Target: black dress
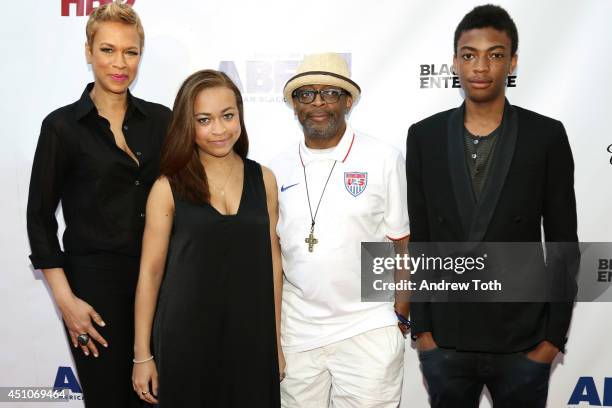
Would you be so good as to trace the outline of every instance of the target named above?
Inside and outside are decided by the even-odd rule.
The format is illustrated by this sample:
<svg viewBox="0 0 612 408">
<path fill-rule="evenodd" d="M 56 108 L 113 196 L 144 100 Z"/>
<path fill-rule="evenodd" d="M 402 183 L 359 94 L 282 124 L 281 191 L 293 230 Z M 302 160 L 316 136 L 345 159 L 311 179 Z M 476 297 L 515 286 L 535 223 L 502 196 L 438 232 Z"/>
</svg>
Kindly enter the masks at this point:
<svg viewBox="0 0 612 408">
<path fill-rule="evenodd" d="M 269 224 L 264 183 L 260 164 L 245 158 L 243 189 L 238 211 L 236 215 L 222 215 L 209 204 L 198 205 L 182 200 L 173 189 L 175 212 L 166 270 L 159 297 L 153 333 L 154 347 L 159 375 L 159 399 L 161 408 L 280 407 L 280 398 L 275 330 L 273 279 Z"/>
</svg>

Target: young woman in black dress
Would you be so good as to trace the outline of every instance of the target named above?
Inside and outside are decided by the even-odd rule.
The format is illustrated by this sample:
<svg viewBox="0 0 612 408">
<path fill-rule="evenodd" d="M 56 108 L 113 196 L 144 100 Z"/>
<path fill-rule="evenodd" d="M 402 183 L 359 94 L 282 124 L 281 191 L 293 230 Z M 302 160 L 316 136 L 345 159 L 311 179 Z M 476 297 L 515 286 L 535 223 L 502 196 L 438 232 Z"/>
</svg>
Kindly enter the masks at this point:
<svg viewBox="0 0 612 408">
<path fill-rule="evenodd" d="M 226 75 L 217 71 L 205 70 L 194 73 L 182 84 L 175 101 L 173 117 L 162 155 L 161 176 L 153 186 L 147 205 L 147 219 L 144 236 L 141 267 L 136 296 L 134 388 L 142 399 L 165 407 L 280 407 L 279 384 L 279 365 L 285 367 L 277 336 L 279 326 L 282 277 L 279 245 L 276 233 L 277 211 L 277 185 L 270 170 L 247 158 L 248 140 L 244 120 L 242 98 L 238 89 Z M 151 339 L 154 345 L 155 356 L 150 352 Z"/>
<path fill-rule="evenodd" d="M 137 407 L 142 403 L 134 396 L 131 385 L 133 334 L 133 309 L 144 223 L 145 204 L 150 187 L 158 176 L 161 145 L 172 113 L 166 107 L 139 99 L 131 95 L 128 88 L 136 77 L 144 43 L 144 33 L 139 17 L 130 6 L 122 3 L 108 3 L 94 10 L 87 23 L 85 52 L 95 80 L 87 86 L 79 100 L 48 115 L 43 122 L 33 164 L 27 210 L 28 233 L 32 252 L 30 257 L 34 268 L 42 270 L 63 318 L 87 407 Z M 61 251 L 57 235 L 56 209 L 61 201 L 66 227 Z"/>
</svg>

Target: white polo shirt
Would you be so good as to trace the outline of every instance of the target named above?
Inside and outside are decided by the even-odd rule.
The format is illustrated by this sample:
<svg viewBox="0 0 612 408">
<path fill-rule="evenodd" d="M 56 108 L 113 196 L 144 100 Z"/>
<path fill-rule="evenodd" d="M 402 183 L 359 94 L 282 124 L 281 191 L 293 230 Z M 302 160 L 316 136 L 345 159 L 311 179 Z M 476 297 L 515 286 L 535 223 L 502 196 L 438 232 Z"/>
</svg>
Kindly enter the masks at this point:
<svg viewBox="0 0 612 408">
<path fill-rule="evenodd" d="M 404 158 L 398 150 L 374 138 L 354 132 L 348 124 L 344 136 L 335 148 L 322 151 L 307 148 L 303 141 L 277 157 L 270 166 L 276 177 L 279 190 L 279 219 L 277 230 L 281 245 L 284 274 L 281 333 L 281 344 L 286 352 L 306 351 L 346 339 L 370 330 L 396 324 L 392 302 L 361 302 L 361 242 L 377 242 L 402 239 L 409 234 Z M 311 253 L 305 240 L 310 233 L 311 221 L 304 179 L 305 168 L 313 216 L 334 162 L 336 163 L 321 201 L 313 236 L 318 240 Z"/>
</svg>

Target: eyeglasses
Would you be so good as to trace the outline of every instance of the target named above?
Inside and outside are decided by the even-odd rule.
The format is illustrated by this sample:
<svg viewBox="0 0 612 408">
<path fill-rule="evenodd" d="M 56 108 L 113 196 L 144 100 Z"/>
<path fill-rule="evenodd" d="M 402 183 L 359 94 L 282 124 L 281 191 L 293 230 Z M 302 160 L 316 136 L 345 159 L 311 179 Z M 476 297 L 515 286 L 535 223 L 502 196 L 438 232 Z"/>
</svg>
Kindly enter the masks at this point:
<svg viewBox="0 0 612 408">
<path fill-rule="evenodd" d="M 308 104 L 312 103 L 315 99 L 317 94 L 321 95 L 322 100 L 328 103 L 337 103 L 341 95 L 345 95 L 349 94 L 345 91 L 338 89 L 328 88 L 330 89 L 314 90 L 295 90 L 292 94 L 293 97 L 297 99 L 300 103 L 304 104 Z"/>
</svg>

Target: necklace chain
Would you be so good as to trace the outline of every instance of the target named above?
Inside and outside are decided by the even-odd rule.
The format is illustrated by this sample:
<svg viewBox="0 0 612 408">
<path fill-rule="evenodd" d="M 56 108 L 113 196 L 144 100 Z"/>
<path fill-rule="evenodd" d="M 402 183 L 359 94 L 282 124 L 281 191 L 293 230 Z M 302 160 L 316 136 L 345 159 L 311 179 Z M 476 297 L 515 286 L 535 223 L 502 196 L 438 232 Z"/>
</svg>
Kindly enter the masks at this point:
<svg viewBox="0 0 612 408">
<path fill-rule="evenodd" d="M 311 200 L 310 200 L 308 184 L 305 165 L 303 165 L 303 169 L 306 191 L 308 204 L 310 213 L 311 221 L 311 233 L 313 233 L 319 208 L 323 197 L 332 174 L 337 162 L 335 159 L 334 162 L 329 173 L 322 192 L 317 205 L 314 216 L 312 212 Z"/>
<path fill-rule="evenodd" d="M 231 167 L 228 175 L 225 181 L 222 185 L 223 186 L 219 187 L 213 183 L 211 181 L 210 177 L 208 177 L 208 181 L 210 185 L 220 192 L 221 196 L 225 196 L 225 188 L 233 172 L 235 166 L 235 162 L 234 162 Z"/>
</svg>

